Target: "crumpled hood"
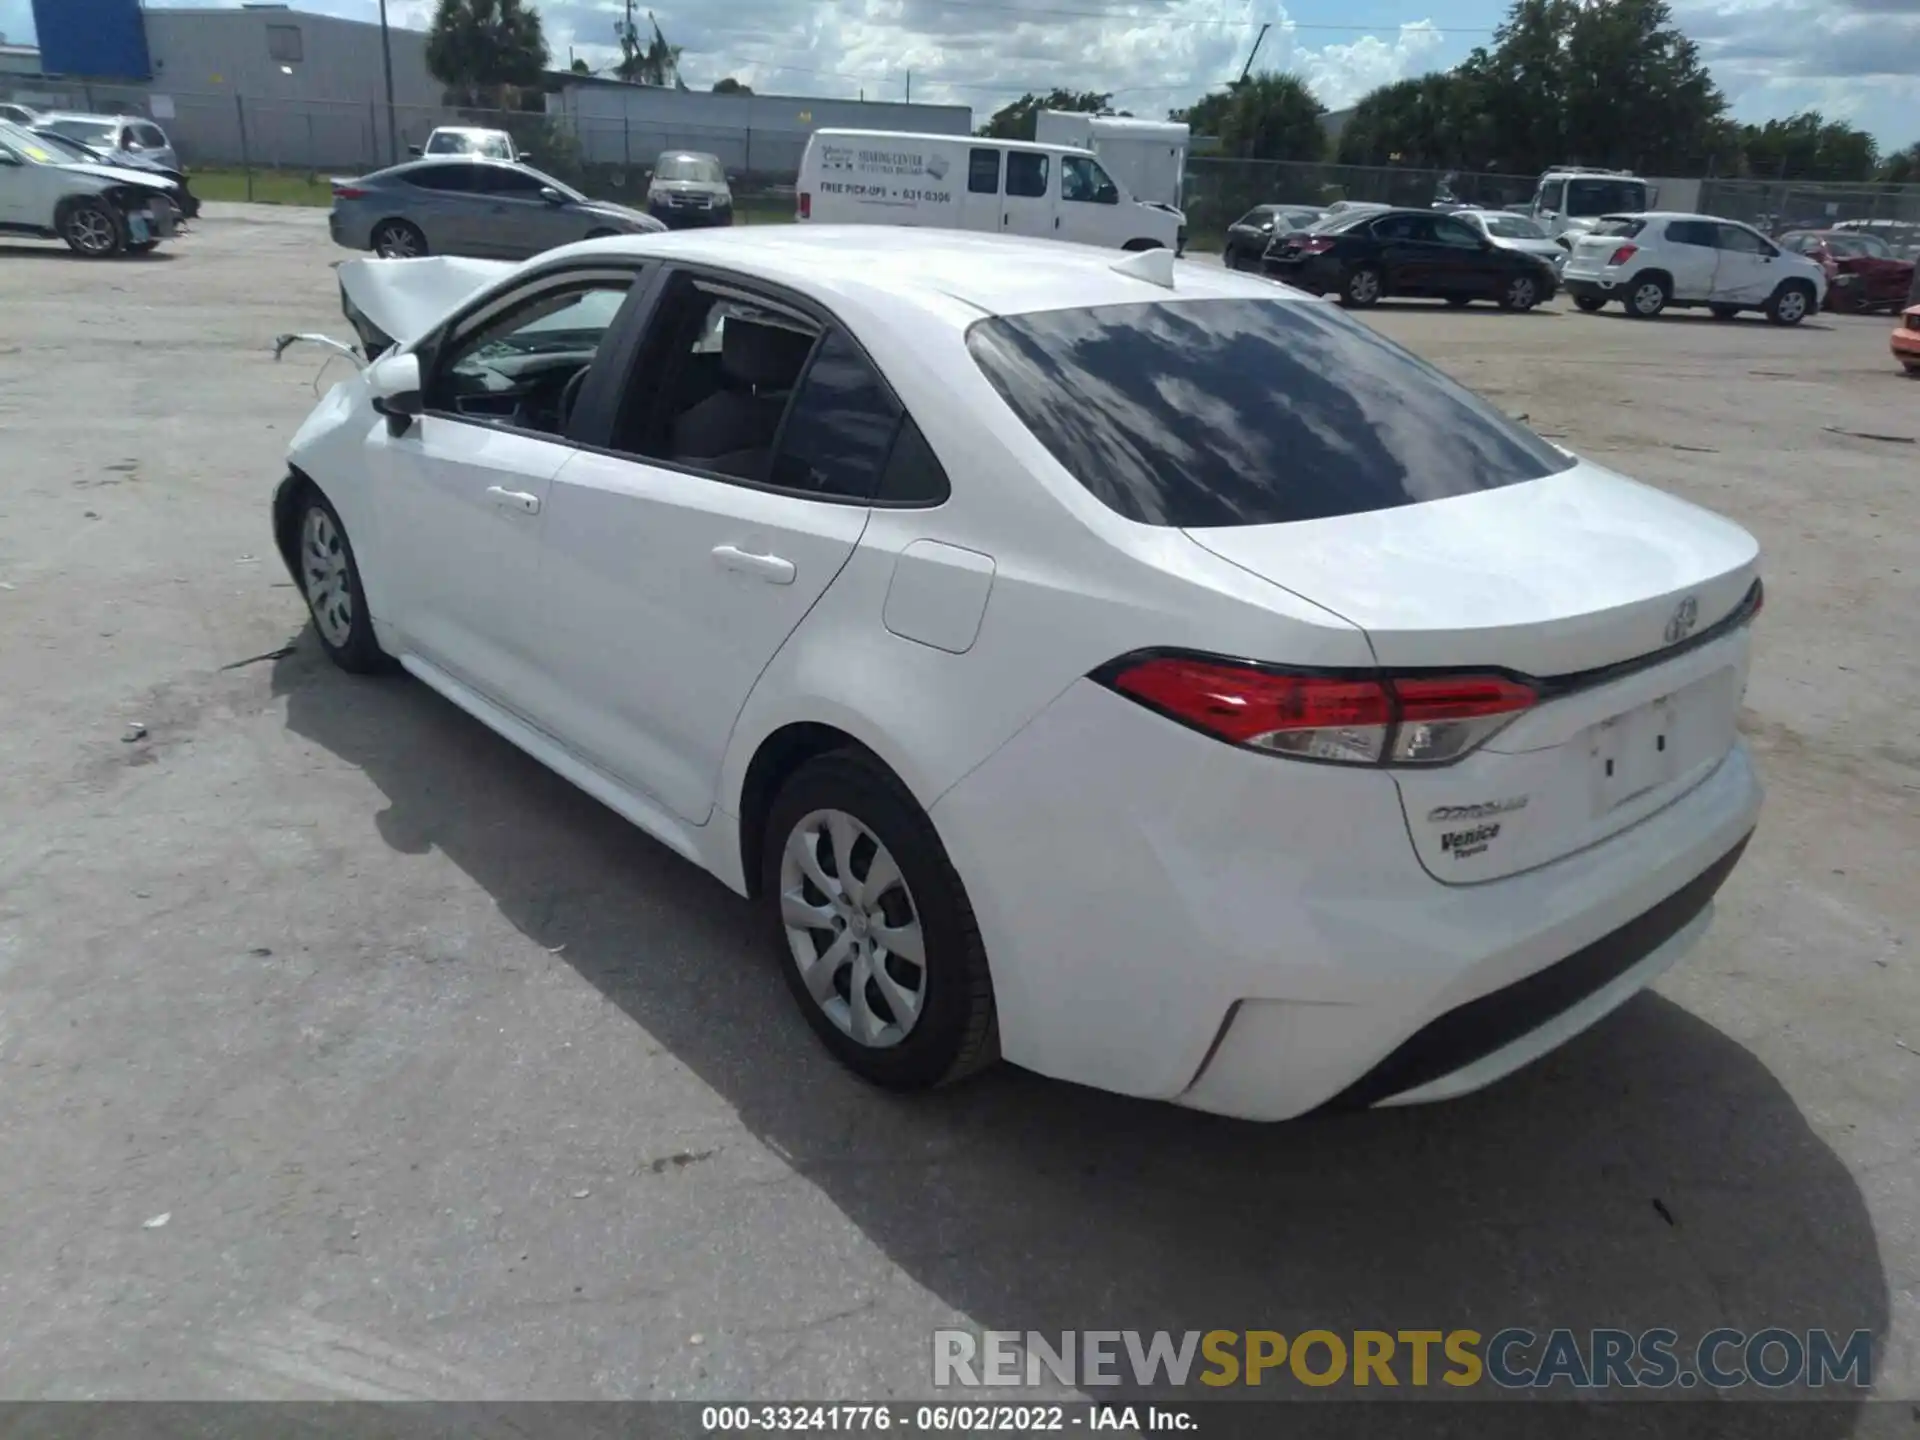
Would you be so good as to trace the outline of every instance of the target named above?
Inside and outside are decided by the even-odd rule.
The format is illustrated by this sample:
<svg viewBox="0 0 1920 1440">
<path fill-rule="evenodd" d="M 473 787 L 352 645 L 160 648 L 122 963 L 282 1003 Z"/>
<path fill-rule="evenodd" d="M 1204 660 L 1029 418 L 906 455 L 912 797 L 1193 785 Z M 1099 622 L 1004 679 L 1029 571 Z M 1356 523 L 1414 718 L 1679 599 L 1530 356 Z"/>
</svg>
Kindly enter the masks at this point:
<svg viewBox="0 0 1920 1440">
<path fill-rule="evenodd" d="M 355 312 L 389 340 L 404 346 L 419 338 L 469 297 L 520 268 L 521 262 L 484 260 L 452 256 L 433 256 L 407 259 L 365 258 L 343 262 L 336 268 L 349 320 Z"/>
<path fill-rule="evenodd" d="M 102 177 L 119 183 L 135 185 L 155 190 L 165 194 L 174 192 L 177 188 L 173 181 L 154 171 L 138 171 L 99 163 L 76 161 L 59 165 L 59 169 Z"/>
</svg>

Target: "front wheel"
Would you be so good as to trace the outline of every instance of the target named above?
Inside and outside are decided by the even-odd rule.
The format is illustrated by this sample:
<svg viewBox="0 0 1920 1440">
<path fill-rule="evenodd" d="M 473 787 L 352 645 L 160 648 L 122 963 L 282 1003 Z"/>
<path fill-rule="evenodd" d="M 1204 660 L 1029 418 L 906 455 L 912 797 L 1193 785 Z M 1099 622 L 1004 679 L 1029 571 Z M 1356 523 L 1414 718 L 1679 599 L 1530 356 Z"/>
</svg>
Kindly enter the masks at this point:
<svg viewBox="0 0 1920 1440">
<path fill-rule="evenodd" d="M 1381 275 L 1378 269 L 1368 264 L 1354 268 L 1347 276 L 1341 289 L 1341 303 L 1352 308 L 1368 308 L 1376 305 L 1382 296 L 1383 288 Z"/>
<path fill-rule="evenodd" d="M 1137 238 L 1126 242 L 1122 249 L 1128 252 L 1139 252 L 1163 249 L 1167 248 L 1162 242 L 1149 238 Z"/>
<path fill-rule="evenodd" d="M 1606 303 L 1604 299 L 1597 296 L 1584 295 L 1573 298 L 1576 308 L 1585 313 L 1596 313 L 1603 309 Z"/>
<path fill-rule="evenodd" d="M 772 807 L 762 843 L 761 890 L 777 936 L 784 978 L 811 1027 L 840 1062 L 872 1083 L 898 1090 L 925 1089 L 962 1078 L 995 1059 L 998 1051 L 993 992 L 983 947 L 968 899 L 926 814 L 890 775 L 859 751 L 844 749 L 810 761 L 783 785 Z"/>
<path fill-rule="evenodd" d="M 1765 312 L 1768 320 L 1777 325 L 1791 326 L 1799 324 L 1813 308 L 1813 295 L 1810 287 L 1798 282 L 1788 282 L 1781 285 L 1768 301 Z"/>
<path fill-rule="evenodd" d="M 1500 307 L 1505 310 L 1523 313 L 1529 311 L 1539 303 L 1539 284 L 1532 276 L 1518 275 L 1508 279 L 1499 297 Z"/>
<path fill-rule="evenodd" d="M 387 668 L 388 659 L 377 643 L 352 547 L 337 513 L 323 494 L 309 485 L 299 503 L 296 535 L 298 571 L 302 590 L 323 648 L 339 667 L 353 673 L 370 673 Z"/>
<path fill-rule="evenodd" d="M 68 207 L 60 224 L 61 236 L 73 251 L 86 258 L 104 258 L 121 252 L 128 244 L 125 220 L 112 205 L 102 199 L 86 198 L 73 201 Z"/>
</svg>

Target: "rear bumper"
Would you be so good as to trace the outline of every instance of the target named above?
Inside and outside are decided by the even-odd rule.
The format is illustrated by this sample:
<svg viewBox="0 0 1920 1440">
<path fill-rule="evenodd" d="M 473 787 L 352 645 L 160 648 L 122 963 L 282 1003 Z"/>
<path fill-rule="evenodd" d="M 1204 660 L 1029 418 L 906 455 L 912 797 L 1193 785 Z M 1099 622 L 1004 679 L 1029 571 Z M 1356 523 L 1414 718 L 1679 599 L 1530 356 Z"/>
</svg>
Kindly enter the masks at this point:
<svg viewBox="0 0 1920 1440">
<path fill-rule="evenodd" d="M 1703 932 L 1705 907 L 1756 822 L 1762 793 L 1744 747 L 1736 745 L 1701 784 L 1666 808 L 1591 849 L 1510 878 L 1465 886 L 1440 885 L 1419 866 L 1390 774 L 1301 764 L 1239 751 L 1181 728 L 1087 681 L 1078 684 L 933 806 L 933 818 L 972 900 L 992 969 L 1005 1057 L 1058 1078 L 1248 1119 L 1281 1120 L 1327 1105 L 1439 1098 L 1487 1083 L 1584 1028 L 1651 980 Z"/>
<path fill-rule="evenodd" d="M 1339 262 L 1323 257 L 1288 260 L 1281 260 L 1262 255 L 1261 268 L 1266 276 L 1299 289 L 1318 294 L 1338 288 L 1342 276 Z"/>
<path fill-rule="evenodd" d="M 1570 275 L 1563 271 L 1559 278 L 1560 288 L 1572 297 L 1604 300 L 1614 298 L 1618 287 L 1613 279 Z"/>
</svg>

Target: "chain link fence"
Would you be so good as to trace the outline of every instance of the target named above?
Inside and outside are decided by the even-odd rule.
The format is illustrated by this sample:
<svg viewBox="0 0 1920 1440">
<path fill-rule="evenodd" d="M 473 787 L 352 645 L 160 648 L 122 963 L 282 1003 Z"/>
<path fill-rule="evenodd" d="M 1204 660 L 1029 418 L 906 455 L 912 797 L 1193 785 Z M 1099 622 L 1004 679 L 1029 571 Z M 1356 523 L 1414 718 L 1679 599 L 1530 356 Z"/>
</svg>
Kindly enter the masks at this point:
<svg viewBox="0 0 1920 1440">
<path fill-rule="evenodd" d="M 1189 233 L 1202 241 L 1217 234 L 1256 205 L 1276 203 L 1322 206 L 1346 200 L 1423 208 L 1439 202 L 1499 209 L 1531 200 L 1538 177 L 1406 168 L 1282 162 L 1195 156 L 1188 160 L 1184 197 Z"/>
<path fill-rule="evenodd" d="M 1882 234 L 1896 253 L 1912 259 L 1920 248 L 1920 186 L 1708 179 L 1701 182 L 1701 211 L 1744 222 L 1775 236 L 1796 229 L 1826 229 L 1843 222 L 1856 222 L 1872 233 Z"/>
</svg>

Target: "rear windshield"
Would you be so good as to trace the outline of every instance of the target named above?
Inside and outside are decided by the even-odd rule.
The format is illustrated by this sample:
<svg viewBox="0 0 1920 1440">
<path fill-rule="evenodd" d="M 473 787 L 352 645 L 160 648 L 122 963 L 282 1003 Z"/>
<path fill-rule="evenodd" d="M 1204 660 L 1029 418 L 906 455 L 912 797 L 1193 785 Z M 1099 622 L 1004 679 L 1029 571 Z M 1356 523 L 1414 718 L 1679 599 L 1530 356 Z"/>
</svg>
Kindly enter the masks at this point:
<svg viewBox="0 0 1920 1440">
<path fill-rule="evenodd" d="M 1588 233 L 1596 237 L 1605 238 L 1631 238 L 1637 236 L 1645 226 L 1645 220 L 1636 218 L 1614 216 L 1602 218 L 1593 225 Z"/>
<path fill-rule="evenodd" d="M 1602 215 L 1610 211 L 1645 208 L 1646 188 L 1642 183 L 1630 180 L 1578 178 L 1568 180 L 1565 209 L 1568 215 L 1579 217 Z"/>
<path fill-rule="evenodd" d="M 966 342 L 976 362 L 1018 418 L 1077 481 L 1113 511 L 1137 523 L 1181 527 L 1263 525 L 1364 513 L 1509 485 L 1568 469 L 1574 461 L 1425 363 L 1326 302 L 1274 299 L 1215 299 L 1118 305 L 989 318 L 971 326 Z"/>
</svg>

